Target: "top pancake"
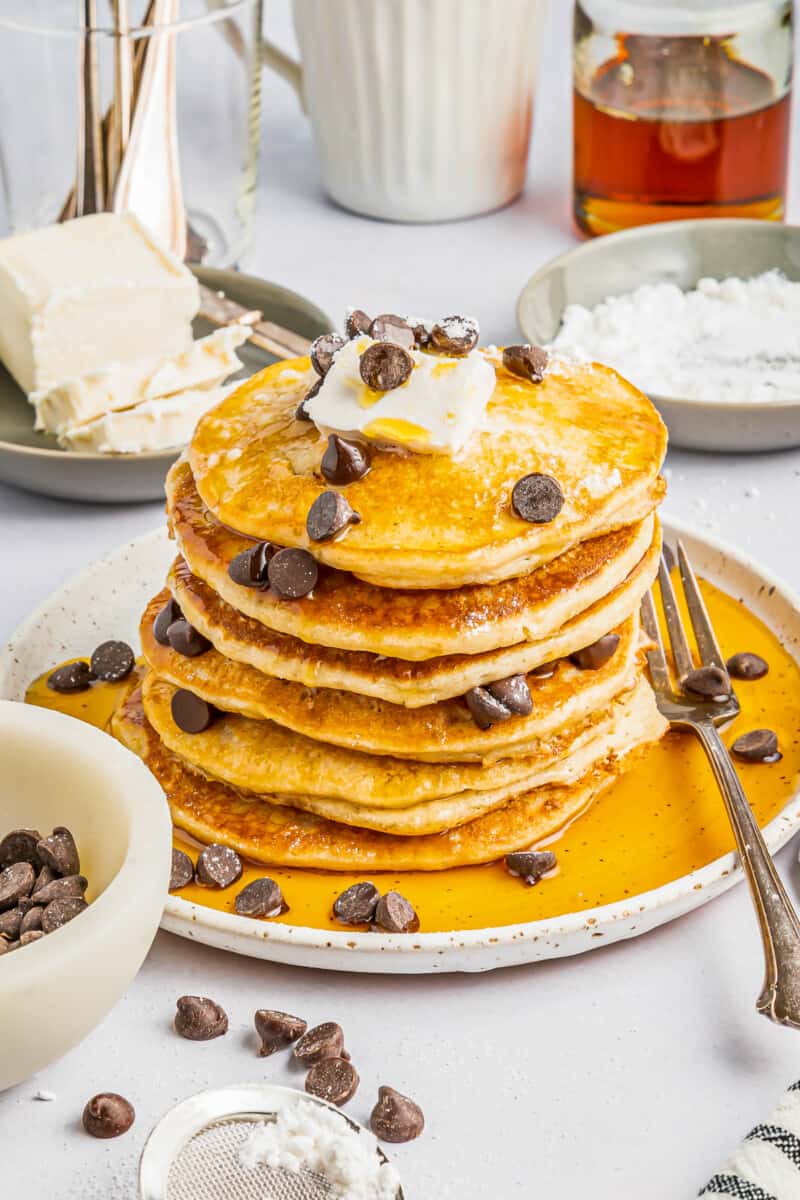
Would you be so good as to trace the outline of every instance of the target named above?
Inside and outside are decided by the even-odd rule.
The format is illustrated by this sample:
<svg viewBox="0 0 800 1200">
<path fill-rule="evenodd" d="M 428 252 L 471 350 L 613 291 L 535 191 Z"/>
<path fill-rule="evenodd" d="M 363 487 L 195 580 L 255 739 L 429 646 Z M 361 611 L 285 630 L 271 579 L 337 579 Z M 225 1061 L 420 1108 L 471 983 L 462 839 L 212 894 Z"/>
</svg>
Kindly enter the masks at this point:
<svg viewBox="0 0 800 1200">
<path fill-rule="evenodd" d="M 458 457 L 373 450 L 370 473 L 345 488 L 348 501 L 362 518 L 339 541 L 310 544 L 305 525 L 311 504 L 328 486 L 318 471 L 326 441 L 313 424 L 295 420 L 294 411 L 315 378 L 306 358 L 275 364 L 249 380 L 199 421 L 188 454 L 200 497 L 224 525 L 250 536 L 284 545 L 310 548 L 318 560 L 391 588 L 449 588 L 522 576 L 586 539 L 642 519 L 657 505 L 663 489 L 656 480 L 666 447 L 666 430 L 650 400 L 608 367 L 552 364 L 541 384 L 530 383 L 497 366 L 497 382 L 482 425 Z M 566 498 L 560 514 L 548 524 L 529 524 L 513 514 L 510 494 L 517 480 L 533 471 L 551 475 L 558 481 Z"/>
</svg>

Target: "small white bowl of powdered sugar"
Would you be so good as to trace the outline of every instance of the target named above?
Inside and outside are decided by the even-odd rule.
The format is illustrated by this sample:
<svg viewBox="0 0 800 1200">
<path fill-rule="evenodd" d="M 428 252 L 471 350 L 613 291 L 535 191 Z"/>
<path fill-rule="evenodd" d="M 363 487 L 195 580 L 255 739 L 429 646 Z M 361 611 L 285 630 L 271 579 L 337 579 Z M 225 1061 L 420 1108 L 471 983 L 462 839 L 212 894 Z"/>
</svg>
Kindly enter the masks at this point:
<svg viewBox="0 0 800 1200">
<path fill-rule="evenodd" d="M 672 445 L 715 451 L 750 452 L 800 446 L 800 228 L 757 221 L 711 219 L 649 225 L 586 243 L 552 261 L 533 276 L 519 297 L 518 318 L 526 338 L 567 358 L 594 361 L 613 367 L 651 397 L 668 423 Z"/>
</svg>

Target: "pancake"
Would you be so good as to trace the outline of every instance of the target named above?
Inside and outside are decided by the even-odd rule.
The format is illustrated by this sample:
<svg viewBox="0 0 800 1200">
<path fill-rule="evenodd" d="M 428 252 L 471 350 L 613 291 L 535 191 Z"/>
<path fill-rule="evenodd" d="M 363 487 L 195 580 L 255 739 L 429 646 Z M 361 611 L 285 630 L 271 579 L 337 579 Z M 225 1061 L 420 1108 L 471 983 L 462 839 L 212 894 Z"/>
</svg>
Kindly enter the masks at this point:
<svg viewBox="0 0 800 1200">
<path fill-rule="evenodd" d="M 526 849 L 546 839 L 587 808 L 594 798 L 640 757 L 643 747 L 632 747 L 626 754 L 613 754 L 572 784 L 544 786 L 519 796 L 494 811 L 448 832 L 415 837 L 400 837 L 345 825 L 239 793 L 228 785 L 200 777 L 167 751 L 146 720 L 138 691 L 133 691 L 112 718 L 112 733 L 145 762 L 166 792 L 175 825 L 203 843 L 222 842 L 258 864 L 368 873 L 375 871 L 435 870 L 494 861 L 515 850 Z"/>
<path fill-rule="evenodd" d="M 254 667 L 262 673 L 309 686 L 348 691 L 410 707 L 421 707 L 464 694 L 472 687 L 530 671 L 548 661 L 568 655 L 588 645 L 629 619 L 656 576 L 661 545 L 660 530 L 656 525 L 652 543 L 641 560 L 619 586 L 547 638 L 477 655 L 455 654 L 414 662 L 362 652 L 338 650 L 308 643 L 274 631 L 236 611 L 193 574 L 182 560 L 177 560 L 168 576 L 168 586 L 187 618 L 226 658 Z"/>
<path fill-rule="evenodd" d="M 540 641 L 618 586 L 641 559 L 653 539 L 654 517 L 584 542 L 527 576 L 492 585 L 474 585 L 456 590 L 397 591 L 368 584 L 347 573 L 324 568 L 311 596 L 288 603 L 270 591 L 243 587 L 231 580 L 227 567 L 236 555 L 254 543 L 221 525 L 201 503 L 187 462 L 179 461 L 168 474 L 167 489 L 169 521 L 183 557 L 192 571 L 235 609 L 273 629 L 308 642 L 345 650 L 366 651 L 414 661 L 455 653 L 475 654 L 526 641 Z"/>
<path fill-rule="evenodd" d="M 371 471 L 346 487 L 347 498 L 362 520 L 340 539 L 312 545 L 316 559 L 382 586 L 394 588 L 454 588 L 473 583 L 489 583 L 526 574 L 586 540 L 639 521 L 652 511 L 664 492 L 658 474 L 666 447 L 666 430 L 650 400 L 612 370 L 603 366 L 552 364 L 541 384 L 530 383 L 497 366 L 497 381 L 484 422 L 458 457 L 374 450 Z M 312 423 L 294 420 L 294 411 L 314 378 L 306 358 L 270 366 L 244 383 L 199 422 L 187 455 L 204 504 L 222 523 L 249 536 L 287 546 L 310 546 L 305 526 L 309 507 L 326 486 L 318 471 L 326 440 Z M 509 495 L 518 480 L 533 471 L 548 474 L 560 483 L 566 502 L 556 518 L 545 524 L 529 524 L 512 513 Z"/>
<path fill-rule="evenodd" d="M 254 668 L 225 657 L 214 649 L 191 659 L 156 641 L 152 622 L 170 595 L 165 589 L 149 603 L 139 626 L 144 657 L 155 675 L 178 687 L 186 688 L 222 710 L 277 723 L 313 739 L 365 752 L 432 762 L 472 761 L 490 762 L 497 758 L 533 753 L 539 740 L 568 725 L 576 725 L 591 713 L 605 708 L 618 694 L 633 685 L 638 662 L 638 619 L 632 618 L 616 629 L 621 641 L 614 655 L 597 671 L 580 671 L 567 660 L 560 661 L 551 679 L 528 675 L 534 708 L 528 717 L 517 716 L 483 731 L 477 727 L 463 699 L 452 699 L 422 708 L 409 708 L 382 700 L 327 688 L 313 688 L 264 674 Z"/>
</svg>

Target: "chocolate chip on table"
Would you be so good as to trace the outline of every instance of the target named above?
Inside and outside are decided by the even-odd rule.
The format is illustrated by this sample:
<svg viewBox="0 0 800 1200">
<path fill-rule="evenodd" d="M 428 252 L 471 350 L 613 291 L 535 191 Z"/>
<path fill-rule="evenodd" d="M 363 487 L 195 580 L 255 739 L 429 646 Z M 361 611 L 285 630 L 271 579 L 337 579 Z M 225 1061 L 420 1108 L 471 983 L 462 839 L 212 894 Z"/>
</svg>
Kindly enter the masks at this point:
<svg viewBox="0 0 800 1200">
<path fill-rule="evenodd" d="M 101 1093 L 93 1097 L 87 1102 L 82 1115 L 82 1124 L 87 1133 L 96 1138 L 108 1139 L 117 1137 L 127 1132 L 132 1126 L 135 1120 L 135 1111 L 132 1105 L 121 1095 L 114 1093 Z"/>
<path fill-rule="evenodd" d="M 360 335 L 365 335 L 369 334 L 372 320 L 363 310 L 357 308 L 348 310 L 345 323 L 345 330 L 348 338 L 352 339 Z"/>
<path fill-rule="evenodd" d="M 373 921 L 377 905 L 380 899 L 380 894 L 377 888 L 372 882 L 364 881 L 352 885 L 339 895 L 333 905 L 333 916 L 339 923 L 347 925 L 369 924 Z"/>
<path fill-rule="evenodd" d="M 482 686 L 475 686 L 465 696 L 466 703 L 478 727 L 485 730 L 516 715 L 530 715 L 533 706 L 530 691 L 525 676 L 517 675 Z"/>
<path fill-rule="evenodd" d="M 135 655 L 133 650 L 126 642 L 115 640 L 109 640 L 99 645 L 91 655 L 91 669 L 96 678 L 105 682 L 119 682 L 126 678 L 134 668 L 135 662 Z"/>
<path fill-rule="evenodd" d="M 193 881 L 195 873 L 195 868 L 189 855 L 179 849 L 173 848 L 172 854 L 171 872 L 168 891 L 174 891 L 184 887 Z"/>
<path fill-rule="evenodd" d="M 318 567 L 316 561 L 308 551 L 300 548 L 286 548 L 277 552 L 269 562 L 268 575 L 270 586 L 279 599 L 291 600 L 305 597 L 312 591 L 318 580 Z"/>
<path fill-rule="evenodd" d="M 698 696 L 709 699 L 722 698 L 729 696 L 731 692 L 731 686 L 730 679 L 726 671 L 716 665 L 710 665 L 691 670 L 681 681 L 684 689 Z"/>
<path fill-rule="evenodd" d="M 9 941 L 17 940 L 19 935 L 23 914 L 19 906 L 0 912 L 0 940 Z"/>
<path fill-rule="evenodd" d="M 168 636 L 170 647 L 182 656 L 192 658 L 200 656 L 208 651 L 212 645 L 211 641 L 194 628 L 184 617 L 175 622 L 169 627 Z"/>
<path fill-rule="evenodd" d="M 196 881 L 200 884 L 221 889 L 229 887 L 241 877 L 243 868 L 239 855 L 231 847 L 213 843 L 206 846 L 198 856 L 196 871 Z"/>
<path fill-rule="evenodd" d="M 530 523 L 541 524 L 554 520 L 563 507 L 564 499 L 561 487 L 553 477 L 539 473 L 532 473 L 520 479 L 514 486 L 511 499 L 512 509 L 518 517 Z"/>
<path fill-rule="evenodd" d="M 307 517 L 306 528 L 309 538 L 316 542 L 330 541 L 352 524 L 358 524 L 361 518 L 353 509 L 345 497 L 340 492 L 326 491 L 317 496 L 312 504 Z"/>
<path fill-rule="evenodd" d="M 60 667 L 50 674 L 47 680 L 47 686 L 58 693 L 66 694 L 84 691 L 88 689 L 94 677 L 89 664 L 81 660 Z"/>
<path fill-rule="evenodd" d="M 213 706 L 203 699 L 187 689 L 177 689 L 173 695 L 171 701 L 171 712 L 173 720 L 177 727 L 184 732 L 191 734 L 198 734 L 208 729 L 213 722 L 216 715 L 216 711 Z"/>
<path fill-rule="evenodd" d="M 419 922 L 416 912 L 410 902 L 397 891 L 390 891 L 381 897 L 377 904 L 372 929 L 379 932 L 402 933 L 415 931 L 419 926 Z"/>
<path fill-rule="evenodd" d="M 12 863 L 0 873 L 0 911 L 16 907 L 20 900 L 29 896 L 34 885 L 36 873 L 32 865 L 26 862 Z"/>
<path fill-rule="evenodd" d="M 177 1009 L 174 1021 L 174 1028 L 179 1035 L 189 1040 L 200 1041 L 211 1040 L 228 1033 L 228 1017 L 223 1008 L 211 999 L 199 996 L 186 995 L 177 999 Z"/>
<path fill-rule="evenodd" d="M 430 336 L 431 346 L 440 353 L 448 355 L 459 356 L 466 355 L 477 346 L 479 339 L 479 327 L 476 321 L 471 318 L 454 315 L 434 324 L 431 330 Z"/>
<path fill-rule="evenodd" d="M 71 921 L 88 907 L 87 902 L 79 896 L 54 900 L 45 907 L 42 916 L 42 929 L 45 934 L 50 933 Z"/>
<path fill-rule="evenodd" d="M 330 1103 L 341 1106 L 351 1099 L 360 1084 L 359 1076 L 351 1062 L 343 1058 L 328 1058 L 312 1066 L 306 1079 L 305 1086 L 306 1092 Z"/>
<path fill-rule="evenodd" d="M 372 322 L 369 329 L 369 335 L 378 342 L 389 343 L 404 350 L 409 351 L 415 347 L 415 335 L 414 330 L 404 318 L 394 314 L 387 313 L 377 316 Z"/>
<path fill-rule="evenodd" d="M 368 446 L 344 439 L 336 433 L 328 436 L 328 443 L 322 458 L 320 470 L 324 478 L 332 484 L 344 486 L 363 478 L 371 467 L 371 453 Z"/>
<path fill-rule="evenodd" d="M 56 827 L 50 836 L 41 839 L 37 844 L 37 850 L 41 863 L 48 866 L 59 876 L 76 875 L 80 873 L 80 860 L 78 850 L 71 832 L 66 827 Z"/>
<path fill-rule="evenodd" d="M 294 1058 L 303 1064 L 310 1065 L 332 1058 L 342 1058 L 344 1049 L 344 1036 L 341 1028 L 336 1022 L 325 1022 L 314 1027 L 303 1034 L 294 1047 L 293 1054 Z"/>
<path fill-rule="evenodd" d="M 593 643 L 573 653 L 569 657 L 571 662 L 580 670 L 598 670 L 613 657 L 619 645 L 620 639 L 619 635 L 612 633 L 603 636 Z"/>
<path fill-rule="evenodd" d="M 307 1023 L 302 1019 L 277 1010 L 257 1010 L 254 1018 L 255 1028 L 261 1043 L 258 1054 L 262 1057 L 270 1056 L 274 1053 L 289 1046 L 306 1032 Z"/>
<path fill-rule="evenodd" d="M 542 381 L 548 361 L 548 354 L 543 348 L 535 345 L 526 344 L 524 345 L 515 345 L 504 348 L 502 356 L 503 365 L 509 372 L 533 382 L 537 383 Z"/>
<path fill-rule="evenodd" d="M 379 1088 L 379 1097 L 370 1117 L 370 1128 L 377 1138 L 388 1143 L 401 1143 L 410 1141 L 420 1136 L 424 1129 L 424 1115 L 419 1105 L 389 1086 L 384 1085 Z"/>
<path fill-rule="evenodd" d="M 37 830 L 19 829 L 10 832 L 0 840 L 0 870 L 14 863 L 21 862 L 27 862 L 36 867 L 40 866 L 37 845 L 41 838 L 41 834 Z"/>
<path fill-rule="evenodd" d="M 42 924 L 43 908 L 40 906 L 33 906 L 26 911 L 21 919 L 19 933 L 20 941 L 26 933 L 42 931 Z"/>
<path fill-rule="evenodd" d="M 320 377 L 306 393 L 301 401 L 298 405 L 295 411 L 295 419 L 301 421 L 310 422 L 312 419 L 307 410 L 307 405 L 319 392 L 323 381 Z"/>
<path fill-rule="evenodd" d="M 334 356 L 346 343 L 340 335 L 335 333 L 327 333 L 319 336 L 312 342 L 310 350 L 310 358 L 312 366 L 319 376 L 324 377 L 332 365 Z"/>
<path fill-rule="evenodd" d="M 557 863 L 556 855 L 551 851 L 525 851 L 508 854 L 505 859 L 505 865 L 508 872 L 513 876 L 523 879 L 525 883 L 531 886 L 539 882 L 543 875 L 556 867 Z"/>
<path fill-rule="evenodd" d="M 753 680 L 760 679 L 768 673 L 770 665 L 760 656 L 751 652 L 740 652 L 729 658 L 726 665 L 729 675 L 739 680 Z M 0 858 L 3 850 L 0 846 Z"/>
<path fill-rule="evenodd" d="M 88 886 L 87 878 L 77 874 L 58 878 L 42 886 L 39 890 L 32 893 L 31 898 L 36 904 L 45 906 L 56 900 L 83 898 Z"/>
<path fill-rule="evenodd" d="M 777 735 L 770 729 L 757 729 L 741 735 L 732 743 L 731 750 L 736 757 L 744 761 L 773 763 L 779 761 L 783 757 L 779 751 Z"/>
<path fill-rule="evenodd" d="M 171 596 L 158 613 L 153 623 L 153 634 L 156 640 L 163 645 L 169 645 L 168 629 L 175 621 L 181 619 L 183 615 L 181 608 Z"/>
<path fill-rule="evenodd" d="M 228 575 L 236 584 L 249 588 L 265 588 L 269 586 L 268 571 L 269 562 L 276 552 L 271 543 L 263 541 L 239 553 L 230 563 L 228 569 Z"/>
<path fill-rule="evenodd" d="M 369 346 L 360 357 L 359 364 L 360 375 L 364 383 L 374 391 L 385 392 L 399 387 L 408 380 L 414 367 L 414 360 L 406 350 L 399 346 L 386 342 L 379 342 Z"/>
<path fill-rule="evenodd" d="M 252 881 L 236 895 L 234 904 L 235 910 L 238 915 L 256 918 L 274 917 L 288 910 L 280 886 L 272 879 L 268 877 L 262 877 Z"/>
</svg>

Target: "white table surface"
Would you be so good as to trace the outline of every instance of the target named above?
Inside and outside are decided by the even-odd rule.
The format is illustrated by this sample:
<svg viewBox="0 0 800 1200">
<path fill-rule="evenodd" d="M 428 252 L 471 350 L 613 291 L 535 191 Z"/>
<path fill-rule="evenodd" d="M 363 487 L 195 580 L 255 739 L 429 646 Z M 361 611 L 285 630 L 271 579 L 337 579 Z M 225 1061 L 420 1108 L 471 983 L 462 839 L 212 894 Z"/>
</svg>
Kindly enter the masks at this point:
<svg viewBox="0 0 800 1200">
<path fill-rule="evenodd" d="M 261 1061 L 255 1054 L 250 1022 L 256 1007 L 274 1007 L 343 1023 L 363 1084 L 348 1111 L 366 1120 L 378 1085 L 387 1082 L 419 1099 L 429 1123 L 422 1139 L 395 1152 L 409 1199 L 548 1196 L 566 1200 L 672 1200 L 692 1196 L 752 1124 L 765 1115 L 786 1083 L 800 1075 L 800 1038 L 757 1017 L 753 1005 L 761 977 L 760 947 L 746 890 L 740 887 L 694 914 L 641 938 L 577 958 L 479 976 L 394 979 L 314 972 L 240 959 L 162 933 L 128 995 L 84 1044 L 35 1078 L 0 1097 L 0 1195 L 11 1200 L 134 1200 L 137 1155 L 150 1126 L 173 1102 L 203 1087 L 237 1081 L 299 1082 L 283 1056 Z M 340 211 L 324 199 L 308 129 L 284 83 L 266 78 L 263 176 L 259 207 L 259 242 L 249 269 L 306 293 L 338 319 L 347 303 L 375 310 L 476 313 L 487 342 L 514 339 L 516 294 L 533 270 L 576 239 L 569 223 L 569 4 L 556 0 L 547 33 L 528 188 L 519 203 L 496 215 L 448 226 L 410 227 L 371 222 Z M 669 511 L 733 542 L 800 586 L 797 534 L 800 451 L 738 458 L 671 452 Z M 159 504 L 114 508 L 62 503 L 0 487 L 0 637 L 4 637 L 61 582 L 91 559 L 163 520 Z M 228 1008 L 230 1035 L 211 1044 L 186 1043 L 170 1031 L 175 998 L 187 991 L 210 995 Z M 135 1103 L 138 1121 L 126 1138 L 104 1144 L 84 1136 L 77 1123 L 85 1100 L 99 1090 L 119 1090 Z M 285 0 L 273 0 L 268 11 L 274 37 L 291 44 Z M 798 897 L 796 853 L 788 849 L 779 857 L 793 896 Z M 52 1104 L 33 1099 L 40 1088 L 57 1094 Z"/>
</svg>

